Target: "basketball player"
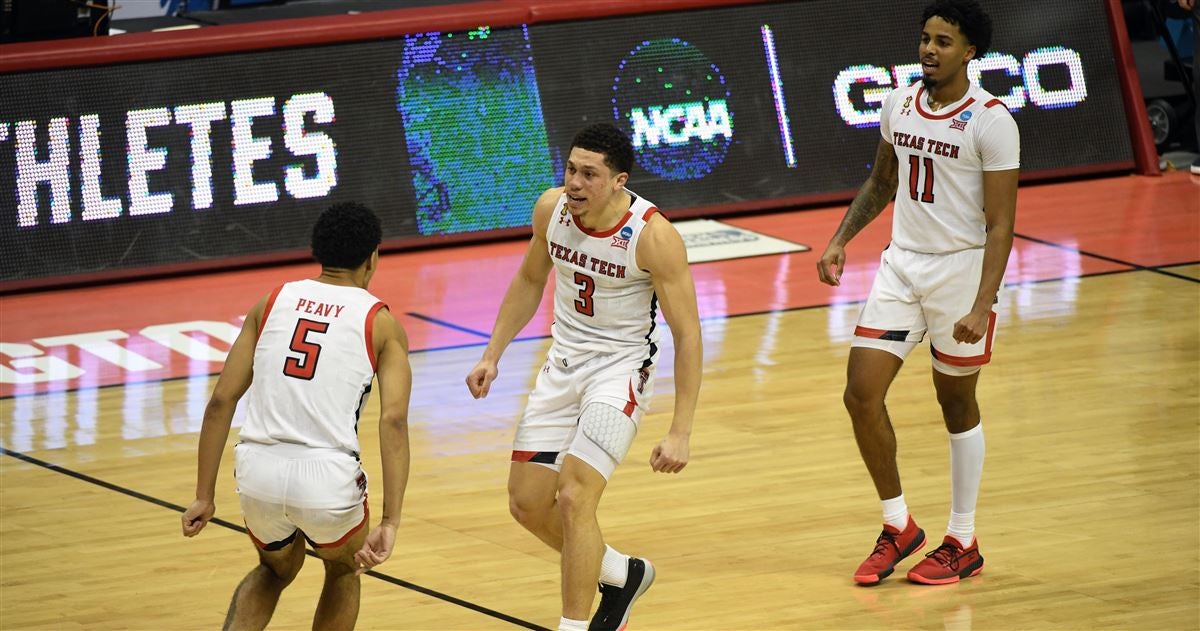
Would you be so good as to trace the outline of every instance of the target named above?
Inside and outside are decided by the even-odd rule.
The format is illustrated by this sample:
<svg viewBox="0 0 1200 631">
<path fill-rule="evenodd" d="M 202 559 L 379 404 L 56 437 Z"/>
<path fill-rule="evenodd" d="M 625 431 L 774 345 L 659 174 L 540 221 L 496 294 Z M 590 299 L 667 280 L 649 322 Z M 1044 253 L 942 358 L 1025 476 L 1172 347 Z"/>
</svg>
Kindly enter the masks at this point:
<svg viewBox="0 0 1200 631">
<path fill-rule="evenodd" d="M 207 408 L 200 437 L 196 498 L 182 516 L 183 535 L 190 537 L 200 532 L 215 513 L 213 499 L 221 457 L 237 402 L 249 388 L 246 417 L 235 452 L 235 476 L 246 526 L 260 560 L 234 592 L 225 621 L 225 629 L 263 629 L 270 619 L 283 589 L 292 582 L 304 562 L 306 540 L 324 562 L 325 580 L 312 625 L 316 629 L 353 629 L 359 610 L 360 574 L 391 556 L 408 474 L 407 412 L 411 381 L 406 334 L 385 305 L 365 290 L 377 267 L 381 228 L 375 213 L 359 204 L 334 204 L 319 217 L 312 231 L 312 252 L 322 268 L 318 278 L 285 283 L 254 305 L 230 351 Z M 367 480 L 359 462 L 358 421 L 370 393 L 373 376 L 378 378 L 381 409 L 379 427 L 383 477 L 383 514 L 378 527 L 368 535 Z"/>
<path fill-rule="evenodd" d="M 652 451 L 649 464 L 656 472 L 677 473 L 688 463 L 689 441 L 701 378 L 702 345 L 694 287 L 681 237 L 651 202 L 624 188 L 634 161 L 630 138 L 611 124 L 597 123 L 583 128 L 572 141 L 563 186 L 545 191 L 535 203 L 532 218 L 533 235 L 522 265 L 508 288 L 483 357 L 467 376 L 467 386 L 476 399 L 487 396 L 503 351 L 537 311 L 550 270 L 556 270 L 553 341 L 516 431 L 509 481 L 510 510 L 515 519 L 543 542 L 561 552 L 562 616 L 558 629 L 625 629 L 632 604 L 654 582 L 655 570 L 648 560 L 623 555 L 604 543 L 595 512 L 609 478 L 630 447 L 652 394 L 654 372 L 658 357 L 656 314 L 660 304 L 675 341 L 675 396 L 673 421 L 665 438 Z M 598 580 L 602 599 L 589 627 L 588 620 Z"/>
<path fill-rule="evenodd" d="M 817 265 L 820 281 L 837 286 L 845 263 L 845 245 L 896 197 L 891 244 L 884 250 L 874 284 L 859 319 L 849 357 L 844 402 L 850 414 L 858 446 L 882 503 L 884 525 L 872 553 L 854 573 L 855 582 L 872 586 L 891 574 L 899 561 L 924 547 L 925 534 L 908 512 L 896 462 L 897 440 L 883 399 L 908 353 L 928 334 L 933 358 L 933 383 L 949 437 L 952 497 L 949 524 L 943 543 L 907 572 L 911 582 L 940 585 L 977 575 L 984 565 L 975 534 L 974 516 L 984 457 L 984 438 L 975 392 L 980 369 L 991 357 L 996 316 L 993 310 L 1012 244 L 1019 161 L 1019 132 L 1003 103 L 968 80 L 967 64 L 987 53 L 991 40 L 991 21 L 975 0 L 936 0 L 924 10 L 919 51 L 923 80 L 890 93 L 881 110 L 882 136 L 871 175 L 860 190 Z"/>
</svg>

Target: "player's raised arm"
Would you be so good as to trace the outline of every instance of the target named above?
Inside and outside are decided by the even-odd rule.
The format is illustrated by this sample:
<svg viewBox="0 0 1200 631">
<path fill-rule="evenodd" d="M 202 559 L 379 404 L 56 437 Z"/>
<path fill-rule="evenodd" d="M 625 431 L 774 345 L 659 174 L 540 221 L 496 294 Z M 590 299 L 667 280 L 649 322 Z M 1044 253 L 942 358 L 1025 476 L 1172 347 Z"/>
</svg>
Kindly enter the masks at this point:
<svg viewBox="0 0 1200 631">
<path fill-rule="evenodd" d="M 466 380 L 468 388 L 475 399 L 486 397 L 497 374 L 499 359 L 511 341 L 532 318 L 541 302 L 552 263 L 549 254 L 546 239 L 546 233 L 555 204 L 562 192 L 562 188 L 552 188 L 543 193 L 536 202 L 532 214 L 532 235 L 521 266 L 511 282 L 503 300 L 487 346 L 480 360 L 468 375 Z"/>
<path fill-rule="evenodd" d="M 647 225 L 638 244 L 637 255 L 639 264 L 649 273 L 664 316 L 671 331 L 674 343 L 675 398 L 673 420 L 667 435 L 653 450 L 650 462 L 656 472 L 677 473 L 685 467 L 689 458 L 689 443 L 701 382 L 703 352 L 701 331 L 694 283 L 688 264 L 686 250 L 682 239 L 675 228 L 662 215 L 654 215 Z"/>
</svg>

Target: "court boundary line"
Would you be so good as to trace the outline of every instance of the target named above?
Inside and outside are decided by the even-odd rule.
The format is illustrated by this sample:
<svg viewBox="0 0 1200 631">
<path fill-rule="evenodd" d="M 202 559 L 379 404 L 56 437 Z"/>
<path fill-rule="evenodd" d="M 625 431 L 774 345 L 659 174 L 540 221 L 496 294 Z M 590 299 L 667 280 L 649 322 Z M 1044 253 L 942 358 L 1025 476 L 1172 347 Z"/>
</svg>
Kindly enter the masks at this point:
<svg viewBox="0 0 1200 631">
<path fill-rule="evenodd" d="M 427 316 L 416 312 L 408 311 L 405 315 L 433 324 L 486 339 L 490 339 L 490 334 L 481 332 L 464 326 L 430 316 Z"/>
<path fill-rule="evenodd" d="M 1146 267 L 1106 257 L 1096 256 L 1114 263 L 1124 265 L 1130 268 L 1075 275 L 1018 281 L 1004 284 L 1004 288 L 1100 277 L 1142 271 L 1155 272 L 1168 277 L 1199 283 L 1200 280 L 1154 267 Z M 202 377 L 210 378 L 221 375 L 219 370 L 211 373 L 147 379 L 95 386 L 79 386 L 71 388 L 41 392 L 21 393 L 0 396 L 0 401 L 23 398 L 63 394 L 84 391 L 143 385 L 159 384 Z M 702 322 L 824 308 L 838 307 L 866 303 L 865 299 L 823 303 L 776 309 L 772 309 L 701 318 Z M 409 350 L 409 355 L 483 347 L 487 345 L 488 341 L 474 342 Z M 551 339 L 551 334 L 513 338 L 511 343 Z M 1166 264 L 1159 267 L 1171 267 L 1191 265 L 1200 265 L 1199 260 Z M 452 328 L 456 326 L 429 318 L 421 318 L 435 324 L 443 324 Z M 1046 244 L 1070 250 L 1066 245 L 1048 243 Z M 1085 255 L 1083 251 L 1073 250 Z"/>
<path fill-rule="evenodd" d="M 1193 262 L 1173 263 L 1157 266 L 1148 266 L 1088 251 L 1075 247 L 1040 238 L 1014 232 L 1014 237 L 1055 248 L 1078 253 L 1082 256 L 1086 256 L 1108 262 L 1129 266 L 1139 271 L 1148 271 L 1158 273 L 1166 276 L 1191 282 L 1200 283 L 1200 279 L 1198 279 L 1168 271 L 1161 268 L 1182 265 L 1196 264 Z"/>
<path fill-rule="evenodd" d="M 0 453 L 21 461 L 95 485 L 105 489 L 129 496 L 182 514 L 186 511 L 185 507 L 55 464 L 0 445 Z M 396 577 L 373 570 L 368 570 L 365 574 L 392 584 L 525 628 L 537 631 L 552 631 L 546 628 L 524 620 Z M 214 517 L 209 522 L 247 535 L 246 528 L 220 518 Z M 306 547 L 306 554 L 314 558 L 318 558 L 314 552 Z"/>
</svg>

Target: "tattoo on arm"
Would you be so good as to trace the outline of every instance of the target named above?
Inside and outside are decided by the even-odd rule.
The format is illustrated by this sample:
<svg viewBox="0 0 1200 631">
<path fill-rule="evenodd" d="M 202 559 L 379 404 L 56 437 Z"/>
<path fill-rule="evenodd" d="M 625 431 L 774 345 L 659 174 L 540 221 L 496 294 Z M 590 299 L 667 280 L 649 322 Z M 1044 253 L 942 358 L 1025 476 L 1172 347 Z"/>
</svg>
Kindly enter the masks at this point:
<svg viewBox="0 0 1200 631">
<path fill-rule="evenodd" d="M 835 235 L 835 240 L 843 244 L 847 242 L 879 215 L 896 193 L 898 182 L 898 162 L 892 146 L 885 142 L 881 142 L 876 155 L 875 164 L 870 176 L 860 189 L 846 213 Z"/>
</svg>

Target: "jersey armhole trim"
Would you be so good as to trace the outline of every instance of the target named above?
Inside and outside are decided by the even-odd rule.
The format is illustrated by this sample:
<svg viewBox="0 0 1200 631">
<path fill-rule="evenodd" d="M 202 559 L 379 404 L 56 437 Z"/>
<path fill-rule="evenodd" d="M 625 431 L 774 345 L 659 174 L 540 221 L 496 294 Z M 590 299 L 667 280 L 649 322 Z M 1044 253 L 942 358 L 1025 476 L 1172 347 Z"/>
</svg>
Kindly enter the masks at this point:
<svg viewBox="0 0 1200 631">
<path fill-rule="evenodd" d="M 281 284 L 272 291 L 267 300 L 256 335 L 256 341 L 261 335 L 267 323 L 267 319 L 273 308 L 275 302 L 284 285 Z"/>
<path fill-rule="evenodd" d="M 366 316 L 364 327 L 364 334 L 366 350 L 373 374 L 377 369 L 377 361 L 373 346 L 373 325 L 376 314 L 379 310 L 388 307 L 384 302 L 380 301 L 374 304 L 369 310 Z"/>
</svg>

